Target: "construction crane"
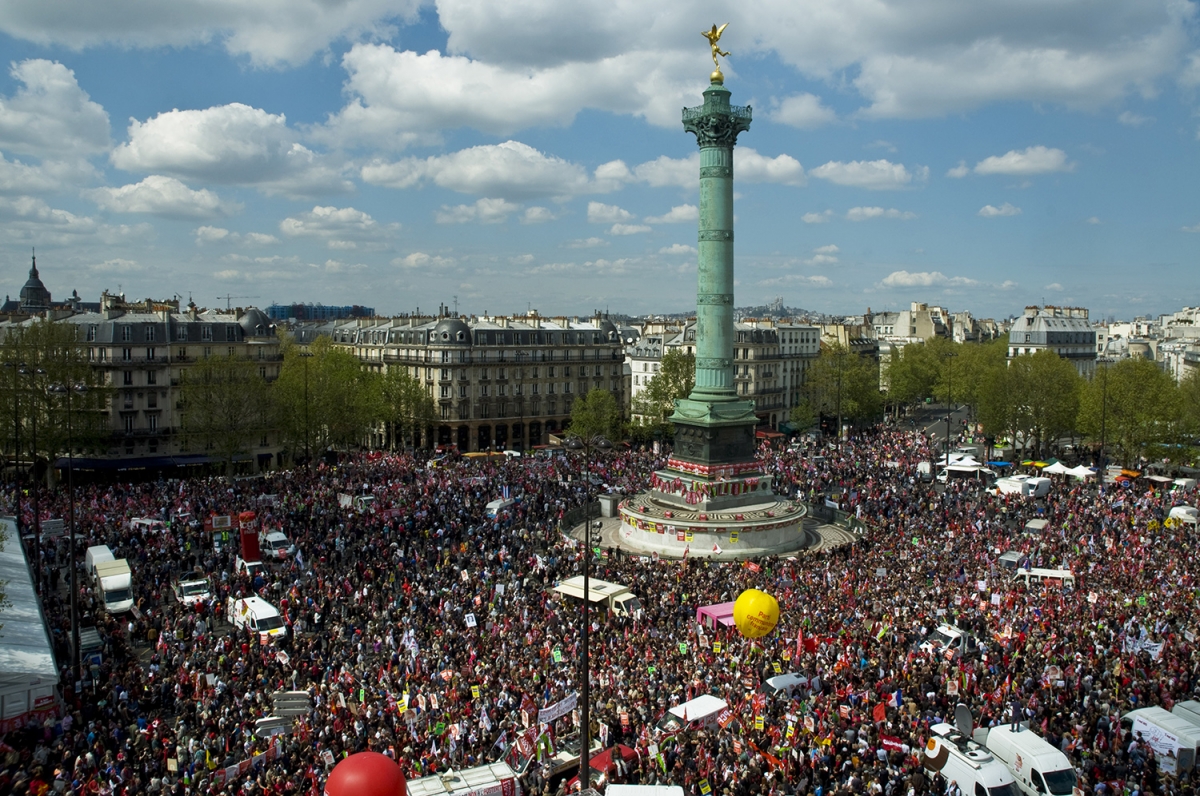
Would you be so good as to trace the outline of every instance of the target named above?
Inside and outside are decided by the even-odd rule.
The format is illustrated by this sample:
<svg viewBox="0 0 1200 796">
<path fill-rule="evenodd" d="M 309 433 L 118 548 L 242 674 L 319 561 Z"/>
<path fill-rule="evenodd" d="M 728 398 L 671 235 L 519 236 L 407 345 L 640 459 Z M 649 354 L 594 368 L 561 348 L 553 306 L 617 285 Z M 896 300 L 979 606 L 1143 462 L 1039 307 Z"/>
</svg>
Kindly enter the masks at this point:
<svg viewBox="0 0 1200 796">
<path fill-rule="evenodd" d="M 231 310 L 231 301 L 234 299 L 257 299 L 259 296 L 237 296 L 228 294 L 223 296 L 218 296 L 215 298 L 227 300 L 227 311 Z"/>
</svg>

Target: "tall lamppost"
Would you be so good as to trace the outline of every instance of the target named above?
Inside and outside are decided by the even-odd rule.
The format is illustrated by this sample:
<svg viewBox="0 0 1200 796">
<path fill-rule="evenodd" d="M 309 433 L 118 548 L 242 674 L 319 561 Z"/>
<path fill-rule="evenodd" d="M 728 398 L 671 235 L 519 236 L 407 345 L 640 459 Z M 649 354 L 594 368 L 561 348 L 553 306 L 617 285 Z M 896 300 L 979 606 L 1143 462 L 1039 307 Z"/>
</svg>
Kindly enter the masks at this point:
<svg viewBox="0 0 1200 796">
<path fill-rule="evenodd" d="M 304 364 L 304 426 L 306 467 L 311 468 L 310 434 L 309 415 L 309 360 L 312 356 L 312 353 L 306 350 L 302 350 L 298 352 Z"/>
<path fill-rule="evenodd" d="M 1107 398 L 1107 374 L 1109 366 L 1112 362 L 1112 358 L 1106 357 L 1098 357 L 1097 362 L 1101 365 L 1102 385 L 1102 405 L 1101 428 L 1101 439 L 1099 455 L 1099 464 L 1101 468 L 1105 468 L 1106 422 Z M 1101 472 L 1099 479 L 1102 485 L 1104 476 Z"/>
<path fill-rule="evenodd" d="M 848 351 L 839 351 L 836 355 L 838 363 L 837 382 L 837 401 L 836 405 L 837 421 L 837 448 L 840 455 L 843 430 L 842 408 L 842 385 L 844 362 L 849 353 Z"/>
<path fill-rule="evenodd" d="M 20 453 L 20 410 L 18 381 L 17 376 L 23 373 L 25 368 L 23 363 L 9 362 L 3 364 L 12 374 L 12 389 L 14 413 L 14 455 L 13 459 L 14 469 L 14 480 L 16 491 L 15 522 L 17 538 L 19 544 L 22 537 L 21 526 L 22 519 L 21 496 L 21 484 L 19 463 Z M 35 565 L 34 570 L 35 583 L 41 568 Z"/>
<path fill-rule="evenodd" d="M 73 465 L 72 394 L 84 394 L 87 390 L 86 385 L 69 383 L 52 385 L 47 389 L 52 394 L 66 397 L 68 472 L 69 520 L 69 547 L 71 599 L 70 606 L 73 668 L 76 682 L 81 681 L 81 664 L 79 631 L 76 544 L 75 499 L 73 483 Z"/>
<path fill-rule="evenodd" d="M 602 436 L 596 435 L 589 437 L 571 437 L 566 444 L 569 449 L 584 452 L 585 503 L 585 515 L 583 549 L 583 594 L 581 618 L 580 703 L 580 715 L 581 721 L 579 779 L 581 791 L 591 787 L 590 776 L 590 675 L 589 652 L 590 612 L 591 604 L 589 586 L 592 533 L 590 517 L 591 477 L 592 453 L 597 450 L 608 451 L 613 445 Z"/>
<path fill-rule="evenodd" d="M 949 465 L 949 449 L 951 432 L 952 400 L 953 396 L 952 389 L 952 366 L 954 358 L 958 356 L 957 352 L 949 351 L 942 355 L 947 361 L 947 403 L 946 426 L 945 453 L 945 463 L 944 465 L 947 469 Z M 949 481 L 949 475 L 947 470 L 947 485 Z"/>
</svg>

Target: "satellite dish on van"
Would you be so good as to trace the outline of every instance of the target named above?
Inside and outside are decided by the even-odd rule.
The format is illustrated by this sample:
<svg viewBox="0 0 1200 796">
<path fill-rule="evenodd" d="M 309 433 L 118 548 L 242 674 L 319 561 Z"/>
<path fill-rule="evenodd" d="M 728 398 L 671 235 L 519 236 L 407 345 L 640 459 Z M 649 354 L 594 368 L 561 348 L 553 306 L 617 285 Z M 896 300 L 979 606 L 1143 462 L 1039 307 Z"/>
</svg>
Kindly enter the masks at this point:
<svg viewBox="0 0 1200 796">
<path fill-rule="evenodd" d="M 967 738 L 971 738 L 974 725 L 973 716 L 968 706 L 962 703 L 958 703 L 955 708 L 954 714 L 955 718 L 955 726 L 962 735 Z"/>
</svg>

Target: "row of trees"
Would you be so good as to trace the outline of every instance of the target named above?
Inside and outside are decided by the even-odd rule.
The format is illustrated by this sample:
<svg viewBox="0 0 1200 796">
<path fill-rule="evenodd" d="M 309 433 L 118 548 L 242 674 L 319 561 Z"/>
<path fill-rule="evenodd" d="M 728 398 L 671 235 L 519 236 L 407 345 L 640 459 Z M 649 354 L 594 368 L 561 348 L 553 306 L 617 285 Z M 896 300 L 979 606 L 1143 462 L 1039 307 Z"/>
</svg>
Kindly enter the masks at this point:
<svg viewBox="0 0 1200 796">
<path fill-rule="evenodd" d="M 10 327 L 0 347 L 0 445 L 15 461 L 36 462 L 35 471 L 44 473 L 46 461 L 52 461 L 72 450 L 89 450 L 102 445 L 108 434 L 107 408 L 110 390 L 87 360 L 85 351 L 75 343 L 75 325 L 39 321 L 28 325 Z"/>
<path fill-rule="evenodd" d="M 1100 364 L 1091 380 L 1081 377 L 1073 363 L 1048 351 L 1008 360 L 1006 339 L 983 344 L 959 344 L 940 338 L 903 347 L 881 369 L 875 360 L 837 344 L 825 346 L 806 374 L 802 400 L 792 409 L 789 418 L 794 428 L 807 429 L 823 417 L 858 424 L 877 422 L 887 410 L 897 415 L 905 408 L 929 400 L 967 405 L 988 438 L 1010 442 L 1024 455 L 1042 455 L 1064 437 L 1105 447 L 1106 454 L 1129 464 L 1143 457 L 1181 459 L 1180 449 L 1200 448 L 1200 373 L 1194 372 L 1179 383 L 1149 359 L 1130 359 Z M 694 357 L 673 349 L 664 356 L 659 371 L 634 401 L 628 434 L 637 442 L 672 435 L 670 420 L 676 399 L 688 396 L 694 383 Z M 592 428 L 590 400 L 578 404 L 581 427 Z"/>
<path fill-rule="evenodd" d="M 182 432 L 186 447 L 206 450 L 227 463 L 259 444 L 260 438 L 274 433 L 295 460 L 303 460 L 329 448 L 343 448 L 360 444 L 372 430 L 383 424 L 391 447 L 417 442 L 425 431 L 439 421 L 435 403 L 422 383 L 399 368 L 382 374 L 364 369 L 352 354 L 333 345 L 329 338 L 320 337 L 305 350 L 287 341 L 283 347 L 283 361 L 278 378 L 270 383 L 261 378 L 257 361 L 235 357 L 210 357 L 184 370 L 181 387 Z"/>
<path fill-rule="evenodd" d="M 236 357 L 208 357 L 170 376 L 179 379 L 180 436 L 184 450 L 207 453 L 229 465 L 263 443 L 264 438 L 279 441 L 297 460 L 329 448 L 357 445 L 382 423 L 392 446 L 411 442 L 438 421 L 435 403 L 421 383 L 398 368 L 385 374 L 364 370 L 354 355 L 333 346 L 329 338 L 319 338 L 306 351 L 286 340 L 279 377 L 271 383 L 262 377 L 259 361 Z M 63 322 L 37 321 L 29 325 L 9 327 L 0 348 L 0 443 L 7 454 L 20 461 L 32 461 L 38 474 L 70 449 L 81 453 L 106 452 L 117 445 L 111 413 L 120 411 L 118 388 L 106 383 L 104 371 L 94 367 L 76 338 L 78 327 Z"/>
<path fill-rule="evenodd" d="M 1094 376 L 1085 380 L 1071 362 L 1047 350 L 1007 360 L 1007 340 L 978 345 L 936 340 L 923 345 L 908 345 L 886 365 L 883 381 L 888 388 L 888 398 L 896 410 L 930 396 L 938 401 L 967 404 L 988 437 L 1009 440 L 1022 452 L 1031 456 L 1046 453 L 1055 442 L 1066 437 L 1104 447 L 1107 454 L 1127 464 L 1144 457 L 1180 459 L 1180 449 L 1195 448 L 1200 434 L 1200 373 L 1193 372 L 1178 383 L 1153 361 L 1137 358 L 1098 364 Z"/>
</svg>

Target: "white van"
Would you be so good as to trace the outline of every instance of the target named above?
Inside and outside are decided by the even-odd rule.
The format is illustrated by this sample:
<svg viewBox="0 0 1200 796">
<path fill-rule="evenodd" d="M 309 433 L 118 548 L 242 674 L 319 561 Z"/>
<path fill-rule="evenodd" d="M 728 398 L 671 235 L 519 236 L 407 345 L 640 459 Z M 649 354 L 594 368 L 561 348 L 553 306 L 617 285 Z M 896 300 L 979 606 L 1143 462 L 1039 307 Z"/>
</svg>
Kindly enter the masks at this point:
<svg viewBox="0 0 1200 796">
<path fill-rule="evenodd" d="M 1171 711 L 1172 714 L 1188 720 L 1200 730 L 1200 702 L 1193 700 L 1186 700 L 1174 704 Z"/>
<path fill-rule="evenodd" d="M 930 727 L 931 734 L 921 758 L 924 768 L 943 777 L 947 783 L 955 782 L 965 796 L 1020 796 L 1013 776 L 1008 767 L 977 742 L 966 737 L 950 724 L 942 723 Z"/>
<path fill-rule="evenodd" d="M 1028 587 L 1037 587 L 1041 585 L 1046 585 L 1060 588 L 1075 588 L 1075 577 L 1070 570 L 1037 568 L 1019 569 L 1013 577 L 1014 582 L 1024 583 Z"/>
<path fill-rule="evenodd" d="M 248 627 L 251 631 L 273 637 L 287 635 L 287 627 L 278 610 L 268 602 L 256 596 L 239 598 L 229 597 L 227 604 L 227 620 L 236 628 Z"/>
<path fill-rule="evenodd" d="M 815 675 L 810 677 L 797 672 L 775 675 L 765 681 L 761 690 L 765 693 L 771 695 L 785 694 L 788 698 L 797 695 L 806 698 L 814 693 L 821 693 L 821 682 L 819 677 Z"/>
<path fill-rule="evenodd" d="M 1197 747 L 1200 743 L 1200 731 L 1189 721 L 1181 715 L 1175 715 L 1158 706 L 1152 706 L 1131 711 L 1123 715 L 1121 721 L 1122 728 L 1132 732 L 1135 737 L 1140 734 L 1143 741 L 1155 751 L 1162 771 L 1172 775 L 1191 770 L 1195 765 Z"/>
<path fill-rule="evenodd" d="M 978 730 L 973 734 L 976 740 L 984 744 L 989 751 L 1009 768 L 1019 789 L 1027 796 L 1071 796 L 1076 783 L 1076 774 L 1067 757 L 1057 748 L 1023 725 L 1015 732 L 1005 723 L 989 730 Z"/>
<path fill-rule="evenodd" d="M 684 728 L 695 729 L 705 728 L 714 730 L 718 725 L 718 718 L 728 707 L 727 701 L 711 695 L 703 695 L 671 708 L 668 712 L 658 723 L 656 729 L 660 735 L 672 735 Z"/>
<path fill-rule="evenodd" d="M 516 501 L 512 499 L 497 499 L 486 504 L 485 509 L 486 516 L 490 518 L 494 518 L 504 511 L 515 505 Z"/>
<path fill-rule="evenodd" d="M 115 557 L 110 548 L 106 545 L 91 546 L 87 548 L 85 556 L 86 571 L 90 575 L 94 575 L 97 564 L 114 561 Z"/>
</svg>

